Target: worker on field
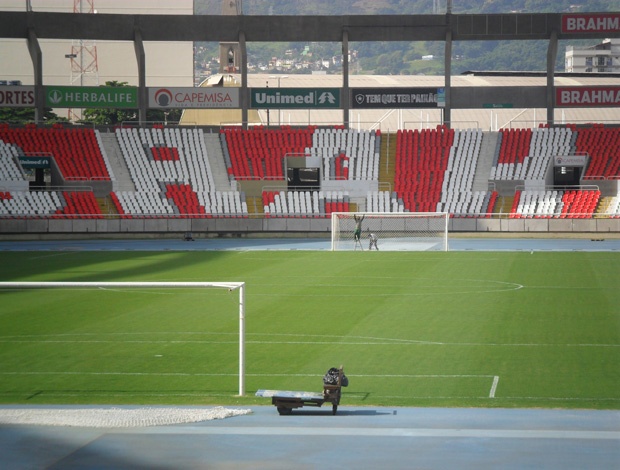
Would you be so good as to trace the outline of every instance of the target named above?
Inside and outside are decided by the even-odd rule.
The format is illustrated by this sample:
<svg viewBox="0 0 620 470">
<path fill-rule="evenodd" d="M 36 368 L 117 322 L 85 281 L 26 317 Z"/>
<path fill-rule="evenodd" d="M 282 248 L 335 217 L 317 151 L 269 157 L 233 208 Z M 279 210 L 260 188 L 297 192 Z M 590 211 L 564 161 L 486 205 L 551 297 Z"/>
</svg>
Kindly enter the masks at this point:
<svg viewBox="0 0 620 470">
<path fill-rule="evenodd" d="M 379 251 L 377 243 L 378 239 L 378 238 L 373 232 L 369 233 L 369 251 L 371 251 L 373 247 L 378 251 Z"/>
<path fill-rule="evenodd" d="M 362 222 L 364 219 L 364 215 L 359 216 L 356 214 L 354 214 L 355 225 L 354 236 L 355 249 L 357 249 L 358 244 L 360 248 L 363 252 L 363 246 L 362 248 L 360 237 L 361 237 L 362 227 Z"/>
</svg>

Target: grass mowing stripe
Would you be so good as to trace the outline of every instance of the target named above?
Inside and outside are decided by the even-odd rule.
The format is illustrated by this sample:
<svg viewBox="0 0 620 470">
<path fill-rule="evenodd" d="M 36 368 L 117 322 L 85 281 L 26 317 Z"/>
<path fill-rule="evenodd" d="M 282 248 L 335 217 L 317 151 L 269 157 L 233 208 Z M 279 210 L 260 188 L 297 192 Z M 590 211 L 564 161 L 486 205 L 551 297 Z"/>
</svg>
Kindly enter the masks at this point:
<svg viewBox="0 0 620 470">
<path fill-rule="evenodd" d="M 287 252 L 240 253 L 230 252 L 82 252 L 27 260 L 23 253 L 1 252 L 1 281 L 214 281 L 241 280 L 246 282 L 247 388 L 320 390 L 320 376 L 330 367 L 343 364 L 351 382 L 343 403 L 398 406 L 503 406 L 620 408 L 620 319 L 616 296 L 620 284 L 619 253 L 492 253 L 371 253 Z M 204 403 L 204 397 L 214 404 L 265 403 L 253 397 L 234 398 L 236 384 L 238 309 L 235 295 L 213 291 L 206 295 L 184 291 L 132 292 L 120 291 L 0 292 L 0 372 L 24 372 L 22 376 L 1 374 L 0 403 L 128 403 L 185 404 Z M 78 376 L 81 371 L 136 373 L 143 375 Z M 24 374 L 59 371 L 76 372 L 63 377 Z M 230 371 L 230 375 L 208 376 L 219 371 Z M 493 390 L 494 377 L 502 379 Z"/>
</svg>

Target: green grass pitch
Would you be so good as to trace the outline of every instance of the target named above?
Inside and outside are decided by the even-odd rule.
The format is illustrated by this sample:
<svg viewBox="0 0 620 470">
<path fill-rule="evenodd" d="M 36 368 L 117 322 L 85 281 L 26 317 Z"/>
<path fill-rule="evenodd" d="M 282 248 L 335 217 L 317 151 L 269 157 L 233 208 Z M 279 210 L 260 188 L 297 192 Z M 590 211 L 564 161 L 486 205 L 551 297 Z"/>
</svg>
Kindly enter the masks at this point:
<svg viewBox="0 0 620 470">
<path fill-rule="evenodd" d="M 342 252 L 278 251 L 220 252 L 1 252 L 0 281 L 246 281 L 246 397 L 238 397 L 238 295 L 225 290 L 167 289 L 73 289 L 0 291 L 0 402 L 23 404 L 270 404 L 269 400 L 253 396 L 257 389 L 322 391 L 322 376 L 328 368 L 342 364 L 351 384 L 343 392 L 342 405 L 583 408 L 620 409 L 620 253 L 588 252 Z"/>
</svg>

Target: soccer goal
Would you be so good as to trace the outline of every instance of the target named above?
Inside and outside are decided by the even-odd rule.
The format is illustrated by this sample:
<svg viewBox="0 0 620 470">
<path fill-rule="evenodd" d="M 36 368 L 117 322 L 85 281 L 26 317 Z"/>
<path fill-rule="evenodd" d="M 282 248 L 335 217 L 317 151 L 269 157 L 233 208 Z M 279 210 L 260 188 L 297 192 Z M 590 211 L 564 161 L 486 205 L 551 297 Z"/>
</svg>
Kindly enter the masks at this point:
<svg viewBox="0 0 620 470">
<path fill-rule="evenodd" d="M 448 251 L 448 230 L 449 214 L 440 212 L 424 213 L 414 212 L 410 213 L 342 212 L 334 212 L 331 217 L 332 223 L 332 251 L 349 251 L 369 249 L 372 233 L 376 238 L 376 248 L 380 251 Z M 358 241 L 355 236 L 356 231 L 360 232 Z"/>
<path fill-rule="evenodd" d="M 239 395 L 244 397 L 245 393 L 245 282 L 0 282 L 0 289 L 42 289 L 65 288 L 167 288 L 222 288 L 230 291 L 239 290 Z"/>
</svg>

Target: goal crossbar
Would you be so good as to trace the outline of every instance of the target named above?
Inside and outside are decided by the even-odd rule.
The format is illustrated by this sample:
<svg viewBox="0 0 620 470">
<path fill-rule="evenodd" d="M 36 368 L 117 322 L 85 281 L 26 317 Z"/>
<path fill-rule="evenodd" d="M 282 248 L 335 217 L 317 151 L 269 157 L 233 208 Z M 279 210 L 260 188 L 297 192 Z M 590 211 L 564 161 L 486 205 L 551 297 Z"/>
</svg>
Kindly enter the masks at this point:
<svg viewBox="0 0 620 470">
<path fill-rule="evenodd" d="M 65 288 L 104 288 L 108 287 L 125 288 L 139 287 L 144 288 L 225 288 L 230 291 L 239 290 L 239 396 L 245 396 L 245 282 L 134 282 L 130 281 L 126 282 L 75 282 L 71 281 L 49 282 L 38 282 L 0 282 L 0 289 L 42 289 Z"/>
</svg>

